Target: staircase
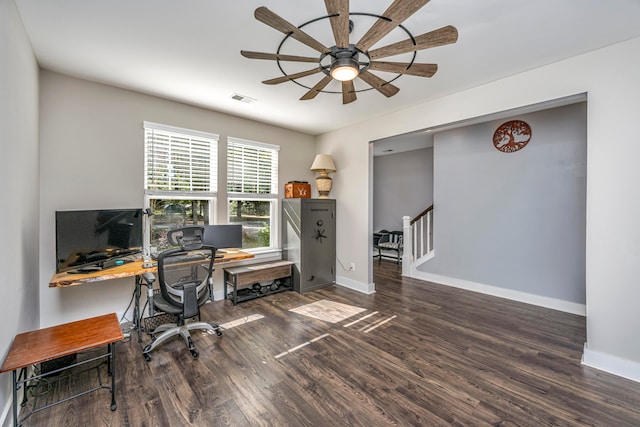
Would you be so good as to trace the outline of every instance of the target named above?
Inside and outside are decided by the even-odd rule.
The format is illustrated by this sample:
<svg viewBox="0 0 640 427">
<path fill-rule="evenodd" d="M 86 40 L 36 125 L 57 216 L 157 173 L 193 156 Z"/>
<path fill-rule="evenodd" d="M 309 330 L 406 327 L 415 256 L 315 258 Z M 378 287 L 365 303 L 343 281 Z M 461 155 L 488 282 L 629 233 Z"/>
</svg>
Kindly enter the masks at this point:
<svg viewBox="0 0 640 427">
<path fill-rule="evenodd" d="M 402 261 L 402 273 L 404 276 L 413 277 L 415 269 L 420 265 L 430 259 L 434 256 L 433 239 L 433 204 L 412 219 L 410 216 L 403 216 L 403 235 L 404 249 Z"/>
</svg>

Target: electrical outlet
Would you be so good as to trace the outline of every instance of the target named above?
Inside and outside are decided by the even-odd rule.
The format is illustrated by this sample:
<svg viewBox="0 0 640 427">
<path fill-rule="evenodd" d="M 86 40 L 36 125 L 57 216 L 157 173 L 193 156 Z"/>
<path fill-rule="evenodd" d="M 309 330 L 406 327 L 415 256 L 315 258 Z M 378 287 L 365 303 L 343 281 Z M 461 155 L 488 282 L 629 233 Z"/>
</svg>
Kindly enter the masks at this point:
<svg viewBox="0 0 640 427">
<path fill-rule="evenodd" d="M 355 268 L 355 264 L 356 263 L 352 262 L 351 261 L 349 271 L 355 271 L 356 267 Z"/>
</svg>

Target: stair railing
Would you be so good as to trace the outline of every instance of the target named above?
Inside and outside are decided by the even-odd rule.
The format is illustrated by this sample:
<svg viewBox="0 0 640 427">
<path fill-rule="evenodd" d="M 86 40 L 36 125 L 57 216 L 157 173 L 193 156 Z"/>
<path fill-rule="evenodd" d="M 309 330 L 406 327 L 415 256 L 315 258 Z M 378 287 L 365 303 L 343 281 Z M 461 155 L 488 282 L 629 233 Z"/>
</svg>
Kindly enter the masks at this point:
<svg viewBox="0 0 640 427">
<path fill-rule="evenodd" d="M 403 217 L 404 222 L 406 222 L 406 227 L 409 228 L 410 236 L 405 236 L 405 242 L 411 242 L 411 248 L 413 256 L 412 261 L 420 258 L 433 250 L 433 204 L 412 219 L 409 217 Z"/>
</svg>

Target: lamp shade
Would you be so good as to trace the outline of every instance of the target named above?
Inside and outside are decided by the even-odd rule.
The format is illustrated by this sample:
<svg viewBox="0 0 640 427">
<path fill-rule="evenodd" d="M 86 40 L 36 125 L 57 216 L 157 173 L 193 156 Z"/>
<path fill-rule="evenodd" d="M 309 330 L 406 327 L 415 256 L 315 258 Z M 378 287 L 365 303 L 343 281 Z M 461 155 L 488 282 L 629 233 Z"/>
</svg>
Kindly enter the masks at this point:
<svg viewBox="0 0 640 427">
<path fill-rule="evenodd" d="M 310 170 L 316 172 L 322 171 L 329 172 L 335 172 L 336 168 L 331 156 L 327 154 L 317 154 L 311 166 Z"/>
</svg>

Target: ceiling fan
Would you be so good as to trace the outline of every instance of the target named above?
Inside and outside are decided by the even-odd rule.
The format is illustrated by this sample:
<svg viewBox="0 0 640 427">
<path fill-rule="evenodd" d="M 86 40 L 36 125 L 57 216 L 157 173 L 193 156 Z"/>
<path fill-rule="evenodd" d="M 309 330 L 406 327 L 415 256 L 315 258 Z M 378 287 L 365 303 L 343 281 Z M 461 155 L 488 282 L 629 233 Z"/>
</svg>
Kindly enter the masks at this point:
<svg viewBox="0 0 640 427">
<path fill-rule="evenodd" d="M 438 69 L 437 64 L 414 63 L 417 51 L 429 48 L 455 43 L 458 37 L 457 29 L 450 25 L 414 37 L 402 24 L 409 17 L 429 2 L 429 0 L 395 0 L 382 15 L 349 12 L 349 0 L 325 0 L 327 15 L 310 21 L 297 27 L 265 7 L 256 8 L 254 15 L 257 20 L 285 34 L 276 53 L 255 52 L 242 50 L 241 55 L 251 59 L 276 60 L 284 76 L 262 81 L 271 85 L 291 81 L 309 89 L 300 99 L 307 100 L 315 98 L 334 79 L 340 81 L 343 104 L 349 104 L 357 99 L 356 93 L 373 88 L 387 97 L 395 95 L 399 90 L 392 82 L 404 74 L 422 77 L 432 77 Z M 336 45 L 327 47 L 301 29 L 322 19 L 329 19 Z M 349 17 L 361 15 L 377 18 L 375 22 L 357 42 L 352 44 L 349 39 L 353 24 Z M 287 38 L 292 38 L 319 52 L 319 57 L 312 57 L 281 54 L 280 51 Z M 398 26 L 408 35 L 407 39 L 371 50 L 368 50 Z M 280 61 L 316 63 L 314 68 L 288 75 L 281 66 Z M 295 80 L 322 72 L 324 77 L 312 87 L 306 86 Z M 377 60 L 383 58 L 413 52 L 413 56 L 409 62 L 390 62 Z M 390 80 L 385 80 L 370 71 L 378 71 L 396 73 L 396 77 Z M 371 88 L 356 90 L 353 82 L 356 77 L 362 80 Z"/>
</svg>

